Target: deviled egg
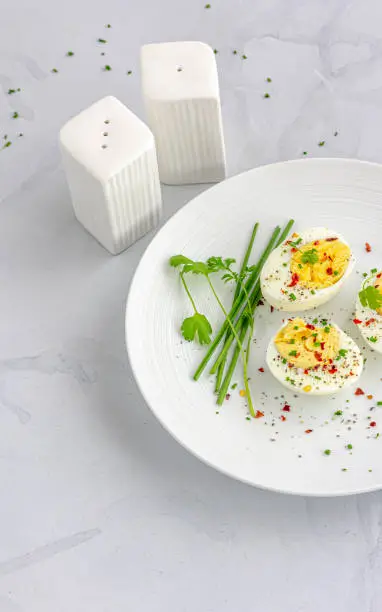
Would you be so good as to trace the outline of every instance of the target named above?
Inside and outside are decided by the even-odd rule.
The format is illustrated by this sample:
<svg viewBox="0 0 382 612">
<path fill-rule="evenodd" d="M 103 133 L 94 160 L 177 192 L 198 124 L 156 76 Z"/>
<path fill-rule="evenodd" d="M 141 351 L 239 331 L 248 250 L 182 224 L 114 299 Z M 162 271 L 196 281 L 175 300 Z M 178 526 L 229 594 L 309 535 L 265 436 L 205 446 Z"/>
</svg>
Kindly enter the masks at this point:
<svg viewBox="0 0 382 612">
<path fill-rule="evenodd" d="M 369 276 L 366 277 L 362 284 L 356 300 L 356 312 L 353 321 L 356 324 L 367 343 L 377 352 L 382 353 L 382 273 L 376 269 L 372 269 Z"/>
<path fill-rule="evenodd" d="M 360 350 L 354 341 L 335 324 L 324 319 L 316 318 L 308 321 L 297 317 L 287 321 L 280 329 L 270 343 L 267 352 L 267 364 L 271 372 L 279 382 L 293 391 L 313 395 L 333 394 L 355 383 L 361 375 L 363 367 L 363 360 Z"/>
<path fill-rule="evenodd" d="M 263 268 L 260 279 L 262 293 L 264 297 L 271 305 L 280 310 L 294 312 L 308 310 L 325 303 L 336 295 L 354 267 L 355 259 L 349 245 L 339 233 L 322 227 L 317 227 L 293 234 L 271 253 Z"/>
</svg>

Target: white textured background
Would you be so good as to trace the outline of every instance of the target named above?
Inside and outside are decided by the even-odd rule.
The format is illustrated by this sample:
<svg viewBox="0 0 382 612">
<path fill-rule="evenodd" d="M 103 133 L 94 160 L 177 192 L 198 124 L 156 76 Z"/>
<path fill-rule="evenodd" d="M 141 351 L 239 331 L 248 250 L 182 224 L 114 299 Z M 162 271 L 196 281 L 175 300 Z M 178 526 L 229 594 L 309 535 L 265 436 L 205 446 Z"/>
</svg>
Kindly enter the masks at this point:
<svg viewBox="0 0 382 612">
<path fill-rule="evenodd" d="M 0 152 L 0 612 L 157 612 L 269 612 L 379 612 L 382 608 L 382 495 L 327 500 L 292 498 L 250 489 L 213 472 L 181 449 L 158 425 L 143 402 L 132 379 L 124 348 L 124 307 L 130 279 L 150 235 L 118 258 L 109 257 L 74 221 L 57 149 L 57 131 L 66 119 L 102 95 L 113 93 L 142 117 L 138 61 L 140 44 L 163 40 L 202 39 L 216 48 L 221 84 L 224 123 L 230 175 L 260 164 L 301 156 L 304 149 L 309 155 L 354 157 L 382 161 L 382 4 L 375 0 L 212 0 L 208 10 L 203 0 L 124 0 L 94 1 L 2 0 L 0 26 L 0 139 L 6 134 L 13 144 Z M 166 218 L 203 188 L 164 188 Z M 7 96 L 8 89 L 21 87 L 22 92 Z M 108 39 L 106 45 L 97 44 L 97 37 Z M 105 63 L 113 67 L 110 72 L 101 71 Z M 21 118 L 10 119 L 15 110 Z"/>
</svg>

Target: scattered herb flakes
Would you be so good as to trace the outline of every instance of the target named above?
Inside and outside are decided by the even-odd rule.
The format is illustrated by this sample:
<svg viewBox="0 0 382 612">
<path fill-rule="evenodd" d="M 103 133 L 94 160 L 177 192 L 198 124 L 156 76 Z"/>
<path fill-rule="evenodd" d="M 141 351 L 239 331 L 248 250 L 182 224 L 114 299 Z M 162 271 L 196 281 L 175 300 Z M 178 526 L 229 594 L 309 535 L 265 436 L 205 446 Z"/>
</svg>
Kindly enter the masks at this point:
<svg viewBox="0 0 382 612">
<path fill-rule="evenodd" d="M 68 51 L 66 54 L 67 57 L 71 57 L 74 56 L 74 52 L 72 51 Z"/>
<path fill-rule="evenodd" d="M 19 91 L 21 90 L 19 89 L 9 89 L 7 93 L 9 94 L 7 95 L 11 95 L 14 94 Z"/>
<path fill-rule="evenodd" d="M 331 450 L 329 449 L 325 449 L 324 454 L 324 455 L 328 456 L 331 455 Z"/>
<path fill-rule="evenodd" d="M 107 24 L 106 23 L 105 28 L 110 29 L 112 27 L 111 24 Z"/>
<path fill-rule="evenodd" d="M 105 65 L 103 69 L 105 71 L 111 71 L 112 69 L 110 65 Z"/>
<path fill-rule="evenodd" d="M 132 74 L 132 70 L 128 70 L 127 72 L 127 76 L 128 74 L 129 76 Z"/>
<path fill-rule="evenodd" d="M 218 54 L 218 50 L 216 49 L 214 49 L 214 54 Z"/>
<path fill-rule="evenodd" d="M 235 383 L 231 385 L 231 389 L 233 389 L 233 390 L 237 388 L 238 384 L 239 383 Z"/>
<path fill-rule="evenodd" d="M 342 410 L 338 410 L 334 412 L 334 415 L 336 416 L 340 416 L 344 413 L 343 412 Z"/>
<path fill-rule="evenodd" d="M 249 59 L 246 57 L 248 56 L 244 54 L 241 56 L 243 60 Z"/>
<path fill-rule="evenodd" d="M 247 421 L 251 421 L 251 417 L 247 416 L 246 419 Z"/>
<path fill-rule="evenodd" d="M 353 445 L 349 443 L 350 444 L 348 444 L 344 447 L 348 450 L 352 450 L 353 449 Z"/>
<path fill-rule="evenodd" d="M 271 97 L 269 93 L 267 92 L 265 92 L 263 96 L 266 100 L 267 99 Z"/>
<path fill-rule="evenodd" d="M 376 336 L 370 336 L 368 339 L 370 342 L 375 343 L 379 340 L 378 339 Z"/>
<path fill-rule="evenodd" d="M 325 141 L 323 140 L 324 141 L 320 141 L 318 144 L 319 147 L 323 147 L 325 145 Z"/>
<path fill-rule="evenodd" d="M 312 249 L 306 251 L 302 254 L 301 258 L 301 262 L 304 264 L 308 263 L 313 265 L 319 261 L 319 258 L 317 253 L 317 249 L 312 248 Z"/>
<path fill-rule="evenodd" d="M 98 38 L 97 42 L 99 43 L 106 44 L 107 42 L 107 40 L 100 38 Z"/>
<path fill-rule="evenodd" d="M 2 148 L 3 149 L 7 148 L 11 146 L 12 142 L 8 140 L 9 141 L 6 141 Z"/>
<path fill-rule="evenodd" d="M 238 52 L 235 48 L 232 53 L 235 55 L 239 54 L 238 53 Z"/>
<path fill-rule="evenodd" d="M 348 471 L 348 468 L 342 468 L 342 470 L 340 471 L 344 472 Z"/>
<path fill-rule="evenodd" d="M 377 401 L 377 406 L 382 406 L 382 401 Z"/>
<path fill-rule="evenodd" d="M 51 72 L 54 73 L 58 73 L 59 72 L 56 68 L 52 68 Z"/>
<path fill-rule="evenodd" d="M 303 151 L 302 155 L 304 156 L 308 155 L 308 152 L 307 151 Z"/>
<path fill-rule="evenodd" d="M 3 137 L 4 140 L 7 140 L 8 139 L 8 135 L 6 133 Z"/>
<path fill-rule="evenodd" d="M 15 119 L 19 118 L 19 113 L 16 111 L 14 111 L 13 115 L 12 113 L 12 118 Z"/>
<path fill-rule="evenodd" d="M 206 9 L 210 9 L 211 8 L 211 4 L 209 3 L 207 3 L 204 8 Z"/>
<path fill-rule="evenodd" d="M 368 469 L 368 472 L 372 472 L 372 469 Z"/>
<path fill-rule="evenodd" d="M 266 82 L 271 83 L 272 81 L 273 80 L 269 77 L 267 77 L 266 80 Z"/>
</svg>

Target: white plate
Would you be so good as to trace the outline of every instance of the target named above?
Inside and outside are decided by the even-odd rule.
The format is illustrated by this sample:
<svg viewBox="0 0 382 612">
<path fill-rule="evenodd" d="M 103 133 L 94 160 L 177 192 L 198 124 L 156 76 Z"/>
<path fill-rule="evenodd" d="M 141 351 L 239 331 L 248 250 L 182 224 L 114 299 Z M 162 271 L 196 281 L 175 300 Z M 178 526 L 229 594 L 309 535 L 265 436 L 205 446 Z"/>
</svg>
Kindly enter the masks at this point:
<svg viewBox="0 0 382 612">
<path fill-rule="evenodd" d="M 354 300 L 363 271 L 382 266 L 382 166 L 357 161 L 320 159 L 288 162 L 259 168 L 224 182 L 203 193 L 172 217 L 151 243 L 138 266 L 131 288 L 127 306 L 126 321 L 127 346 L 134 375 L 148 404 L 163 426 L 186 448 L 203 461 L 231 477 L 264 488 L 296 494 L 334 496 L 374 490 L 382 488 L 382 437 L 375 436 L 382 428 L 382 408 L 375 405 L 382 400 L 382 357 L 364 348 L 367 364 L 359 384 L 373 399 L 354 395 L 354 389 L 326 398 L 295 397 L 281 386 L 268 372 L 260 374 L 257 369 L 265 365 L 265 348 L 285 314 L 275 312 L 271 314 L 267 305 L 258 309 L 251 365 L 252 389 L 255 405 L 266 413 L 264 418 L 248 421 L 245 401 L 238 393 L 242 386 L 239 368 L 233 380 L 240 383 L 220 410 L 216 407 L 211 376 L 205 375 L 197 383 L 192 380 L 192 373 L 204 354 L 204 349 L 182 341 L 179 328 L 183 317 L 192 314 L 175 270 L 168 266 L 169 256 L 180 253 L 201 260 L 213 255 L 241 259 L 254 222 L 261 221 L 253 259 L 268 239 L 274 226 L 292 217 L 296 220 L 295 230 L 322 224 L 341 232 L 351 244 L 358 261 L 356 269 L 339 296 L 316 311 L 332 318 L 363 347 L 361 338 L 351 320 Z M 222 318 L 201 277 L 193 277 L 192 284 L 201 311 L 207 313 L 216 331 Z M 219 291 L 228 306 L 231 298 L 230 291 L 219 282 Z M 290 414 L 280 411 L 285 400 L 291 407 Z M 344 418 L 333 417 L 334 411 L 343 410 Z M 372 245 L 372 253 L 365 252 L 365 241 Z M 376 427 L 368 427 L 371 419 L 377 423 Z M 325 448 L 332 451 L 330 457 L 324 454 Z M 352 453 L 344 447 L 353 444 Z"/>
</svg>

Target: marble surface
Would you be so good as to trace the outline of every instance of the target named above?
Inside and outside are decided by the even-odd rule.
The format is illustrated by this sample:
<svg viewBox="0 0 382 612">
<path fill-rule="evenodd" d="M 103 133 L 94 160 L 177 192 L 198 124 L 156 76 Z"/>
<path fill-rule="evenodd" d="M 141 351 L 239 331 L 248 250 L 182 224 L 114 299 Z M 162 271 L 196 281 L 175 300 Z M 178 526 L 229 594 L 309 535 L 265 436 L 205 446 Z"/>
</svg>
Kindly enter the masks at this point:
<svg viewBox="0 0 382 612">
<path fill-rule="evenodd" d="M 45 0 L 4 0 L 0 28 L 0 136 L 7 134 L 12 145 L 0 151 L 0 428 L 0 612 L 123 612 L 127 610 L 179 612 L 266 611 L 301 612 L 379 612 L 382 608 L 382 494 L 336 499 L 306 499 L 267 493 L 233 482 L 198 462 L 165 433 L 145 405 L 132 378 L 124 347 L 124 308 L 131 277 L 151 234 L 115 259 L 106 253 L 74 220 L 58 152 L 57 130 L 69 117 L 103 95 L 114 94 L 143 118 L 138 61 L 140 44 L 165 40 L 198 39 L 210 43 L 217 51 L 230 175 L 264 163 L 307 155 L 354 157 L 382 161 L 379 128 L 382 124 L 382 4 L 375 0 L 211 0 L 210 10 L 199 0 L 129 0 L 49 2 Z M 162 188 L 167 218 L 206 186 Z M 9 87 L 22 90 L 8 96 Z"/>
</svg>

